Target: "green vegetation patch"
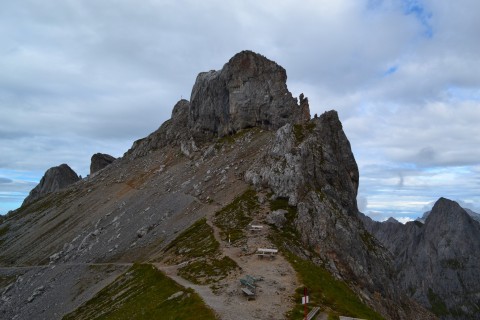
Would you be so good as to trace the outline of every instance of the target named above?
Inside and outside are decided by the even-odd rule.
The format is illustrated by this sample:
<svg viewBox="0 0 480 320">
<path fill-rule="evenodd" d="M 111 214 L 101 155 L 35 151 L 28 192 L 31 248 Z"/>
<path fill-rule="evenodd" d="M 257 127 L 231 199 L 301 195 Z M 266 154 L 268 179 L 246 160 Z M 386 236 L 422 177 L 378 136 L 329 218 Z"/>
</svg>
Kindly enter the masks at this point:
<svg viewBox="0 0 480 320">
<path fill-rule="evenodd" d="M 376 252 L 377 250 L 377 244 L 374 237 L 367 231 L 365 229 L 360 235 L 363 242 L 367 248 L 370 252 Z"/>
<path fill-rule="evenodd" d="M 8 224 L 5 225 L 0 227 L 0 238 L 1 238 L 6 235 L 10 228 L 10 225 Z M 3 242 L 7 239 L 0 239 L 0 245 L 4 243 Z"/>
<path fill-rule="evenodd" d="M 90 300 L 68 315 L 64 316 L 64 320 L 73 319 L 77 320 L 86 319 L 163 319 L 167 320 L 196 319 L 216 319 L 214 312 L 206 306 L 201 298 L 191 289 L 186 289 L 167 277 L 153 266 L 148 264 L 136 264 L 102 290 Z"/>
<path fill-rule="evenodd" d="M 315 264 L 309 260 L 304 260 L 291 251 L 301 251 L 302 246 L 299 241 L 300 237 L 293 224 L 296 214 L 296 207 L 288 207 L 288 202 L 284 199 L 278 199 L 270 202 L 270 206 L 272 210 L 283 209 L 288 210 L 287 221 L 284 228 L 272 234 L 271 239 L 290 263 L 297 273 L 301 283 L 308 288 L 309 294 L 310 307 L 319 306 L 329 313 L 329 319 L 338 319 L 338 316 L 345 316 L 354 317 L 372 320 L 383 319 L 382 316 L 361 302 L 355 293 L 348 287 L 346 283 L 335 278 L 331 274 L 325 267 Z M 294 297 L 296 304 L 293 310 L 289 312 L 288 319 L 301 319 L 304 313 L 304 306 L 300 303 L 304 293 L 302 287 L 297 289 Z"/>
<path fill-rule="evenodd" d="M 376 319 L 383 319 L 380 315 L 361 302 L 353 291 L 342 281 L 335 279 L 328 270 L 321 266 L 319 266 L 310 261 L 302 259 L 287 251 L 285 255 L 298 274 L 302 283 L 308 288 L 311 306 L 318 305 L 329 310 L 332 316 L 338 316 L 338 315 L 375 320 Z M 300 302 L 303 295 L 303 288 L 298 288 L 295 295 L 296 305 L 289 315 L 289 319 L 296 319 L 300 318 L 304 311 L 303 306 Z"/>
<path fill-rule="evenodd" d="M 282 242 L 287 242 L 290 244 L 295 244 L 301 247 L 300 238 L 298 232 L 295 227 L 294 222 L 297 216 L 297 206 L 289 206 L 287 198 L 278 198 L 274 200 L 270 200 L 269 204 L 271 211 L 282 209 L 287 211 L 286 215 L 285 213 L 286 222 L 282 228 L 282 230 L 277 230 L 278 235 L 282 237 Z M 276 229 L 274 225 L 273 227 Z M 279 237 L 277 240 L 281 238 Z"/>
<path fill-rule="evenodd" d="M 193 224 L 193 225 L 183 232 L 173 241 L 166 247 L 164 251 L 169 258 L 165 262 L 171 264 L 176 264 L 188 261 L 196 258 L 212 256 L 220 253 L 219 244 L 215 238 L 211 227 L 206 223 L 206 219 L 204 217 Z"/>
<path fill-rule="evenodd" d="M 214 223 L 217 227 L 221 229 L 221 234 L 222 240 L 228 241 L 229 238 L 232 244 L 238 243 L 241 240 L 245 239 L 246 237 L 245 231 L 248 225 L 252 220 L 252 215 L 259 210 L 259 205 L 256 192 L 252 189 L 249 189 L 238 197 L 231 203 L 223 208 L 215 214 Z"/>
<path fill-rule="evenodd" d="M 429 288 L 427 296 L 430 304 L 431 306 L 431 310 L 435 315 L 440 316 L 444 316 L 449 314 L 448 308 L 444 302 L 433 290 Z"/>
<path fill-rule="evenodd" d="M 6 224 L 8 225 L 5 225 L 1 227 L 0 228 L 0 237 L 4 236 L 9 230 L 10 226 L 11 225 Z"/>
<path fill-rule="evenodd" d="M 203 285 L 215 283 L 227 277 L 230 273 L 234 272 L 239 268 L 235 261 L 226 256 L 221 259 L 208 259 L 191 263 L 186 266 L 179 269 L 179 275 L 185 279 L 191 282 L 196 284 Z"/>
<path fill-rule="evenodd" d="M 17 275 L 0 275 L 0 289 L 6 288 L 7 286 L 16 281 L 17 277 Z"/>
<path fill-rule="evenodd" d="M 217 147 L 218 147 L 224 144 L 230 145 L 234 144 L 237 140 L 242 138 L 248 134 L 249 132 L 253 132 L 254 134 L 260 131 L 260 129 L 256 127 L 252 127 L 254 128 L 246 128 L 238 131 L 232 134 L 229 134 L 224 136 L 217 141 Z"/>
<path fill-rule="evenodd" d="M 178 236 L 165 250 L 167 257 L 164 261 L 169 264 L 179 264 L 185 262 L 189 262 L 187 265 L 179 269 L 179 275 L 190 282 L 197 284 L 208 284 L 213 283 L 225 278 L 231 273 L 238 269 L 238 265 L 234 261 L 227 257 L 222 257 L 219 242 L 214 238 L 213 230 L 207 223 L 205 218 L 198 221 Z"/>
<path fill-rule="evenodd" d="M 301 124 L 295 124 L 293 127 L 293 131 L 296 141 L 299 143 L 303 142 L 307 135 L 313 132 L 313 131 L 315 127 L 315 123 L 311 122 L 308 123 L 303 125 Z"/>
<path fill-rule="evenodd" d="M 461 270 L 465 269 L 464 265 L 461 260 L 457 259 L 445 259 L 447 260 L 442 260 L 441 263 L 442 266 L 448 268 L 455 270 Z"/>
</svg>

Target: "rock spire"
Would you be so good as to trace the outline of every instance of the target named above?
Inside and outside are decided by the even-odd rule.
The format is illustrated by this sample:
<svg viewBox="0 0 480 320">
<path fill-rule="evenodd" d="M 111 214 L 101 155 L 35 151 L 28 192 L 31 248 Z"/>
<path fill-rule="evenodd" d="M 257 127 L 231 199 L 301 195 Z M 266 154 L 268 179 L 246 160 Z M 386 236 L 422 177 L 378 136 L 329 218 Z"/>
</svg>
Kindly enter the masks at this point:
<svg viewBox="0 0 480 320">
<path fill-rule="evenodd" d="M 42 196 L 49 193 L 54 192 L 66 187 L 71 184 L 75 183 L 77 181 L 81 178 L 66 164 L 62 164 L 51 168 L 47 170 L 37 186 L 30 191 L 29 195 L 23 202 L 22 206 L 30 203 L 36 200 Z"/>
</svg>

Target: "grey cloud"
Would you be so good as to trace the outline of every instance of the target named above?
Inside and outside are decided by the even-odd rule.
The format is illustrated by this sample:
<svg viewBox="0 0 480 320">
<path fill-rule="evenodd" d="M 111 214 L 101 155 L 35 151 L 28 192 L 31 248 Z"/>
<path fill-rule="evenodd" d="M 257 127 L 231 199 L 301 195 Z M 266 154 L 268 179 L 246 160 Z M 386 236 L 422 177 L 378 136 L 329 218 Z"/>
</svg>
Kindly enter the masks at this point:
<svg viewBox="0 0 480 320">
<path fill-rule="evenodd" d="M 8 178 L 6 178 L 0 177 L 0 184 L 8 184 L 13 182 L 14 181 Z"/>
<path fill-rule="evenodd" d="M 25 197 L 37 184 L 38 183 L 33 182 L 17 180 L 11 180 L 10 182 L 6 183 L 0 183 L 0 195 L 3 197 L 16 197 L 21 196 Z"/>
<path fill-rule="evenodd" d="M 220 68 L 236 52 L 246 49 L 257 51 L 276 61 L 288 70 L 288 86 L 296 96 L 303 92 L 309 97 L 312 114 L 337 108 L 359 165 L 361 178 L 360 197 L 365 197 L 366 208 L 386 204 L 387 198 L 404 200 L 381 210 L 404 217 L 400 206 L 407 206 L 412 213 L 411 203 L 427 203 L 437 196 L 452 194 L 458 199 L 480 203 L 479 195 L 480 95 L 480 43 L 478 39 L 480 2 L 467 0 L 456 6 L 439 1 L 427 0 L 422 3 L 432 15 L 428 22 L 434 37 L 425 37 L 425 23 L 413 15 L 405 15 L 401 2 L 392 0 L 376 1 L 356 1 L 304 2 L 300 8 L 296 1 L 151 1 L 138 3 L 133 1 L 87 1 L 77 2 L 28 0 L 21 3 L 13 1 L 3 4 L 0 14 L 0 34 L 4 35 L 0 44 L 0 128 L 0 168 L 36 171 L 39 176 L 50 167 L 66 161 L 78 174 L 87 174 L 91 154 L 102 151 L 120 157 L 134 141 L 147 135 L 169 117 L 173 106 L 181 97 L 188 98 L 198 72 Z M 465 173 L 455 173 L 465 184 L 463 189 L 452 180 L 453 187 L 438 185 L 439 173 L 430 169 L 458 170 L 461 165 Z M 386 71 L 393 67 L 396 71 L 386 75 Z M 406 197 L 409 192 L 420 198 Z"/>
</svg>

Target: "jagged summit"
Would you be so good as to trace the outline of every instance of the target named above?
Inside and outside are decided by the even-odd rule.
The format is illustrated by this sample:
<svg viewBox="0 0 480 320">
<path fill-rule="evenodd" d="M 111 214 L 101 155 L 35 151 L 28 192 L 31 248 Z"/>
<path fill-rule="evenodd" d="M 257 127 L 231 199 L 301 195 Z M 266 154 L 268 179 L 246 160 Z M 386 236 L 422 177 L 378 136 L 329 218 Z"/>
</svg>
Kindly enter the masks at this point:
<svg viewBox="0 0 480 320">
<path fill-rule="evenodd" d="M 436 223 L 440 222 L 445 223 L 450 222 L 454 223 L 458 219 L 464 219 L 469 218 L 468 214 L 457 202 L 441 197 L 435 203 L 425 220 L 426 224 L 432 223 Z"/>
<path fill-rule="evenodd" d="M 197 149 L 198 145 L 212 139 L 225 136 L 246 128 L 259 127 L 269 130 L 275 130 L 288 123 L 295 124 L 304 123 L 310 119 L 308 99 L 301 94 L 298 100 L 289 92 L 286 83 L 287 77 L 285 69 L 276 63 L 259 54 L 249 51 L 242 51 L 230 59 L 221 70 L 215 71 L 201 72 L 197 77 L 191 93 L 190 101 L 182 99 L 174 107 L 171 119 L 166 122 L 155 132 L 146 138 L 135 142 L 129 153 L 138 156 L 144 155 L 153 149 L 157 149 L 168 144 L 181 145 L 183 153 L 188 154 Z"/>
<path fill-rule="evenodd" d="M 29 194 L 25 199 L 22 206 L 32 202 L 36 200 L 42 196 L 49 193 L 57 191 L 70 185 L 80 180 L 79 176 L 66 164 L 62 164 L 51 168 L 47 170 L 37 186 L 31 190 Z"/>
<path fill-rule="evenodd" d="M 442 208 L 446 206 L 453 206 L 455 205 L 450 202 L 456 203 L 456 202 L 442 197 L 435 203 L 438 204 L 440 208 Z M 480 214 L 479 214 L 475 212 L 470 209 L 461 207 L 470 217 L 478 222 L 480 222 Z M 432 207 L 432 210 L 426 211 L 422 216 L 422 217 L 417 218 L 416 221 L 418 221 L 422 223 L 425 223 L 427 218 L 428 218 L 431 213 L 433 209 Z M 446 210 L 442 210 L 440 211 L 444 211 Z"/>
<path fill-rule="evenodd" d="M 189 114 L 189 126 L 194 137 L 201 140 L 210 136 L 222 136 L 233 133 L 241 129 L 256 126 L 268 129 L 277 129 L 287 123 L 302 123 L 310 119 L 308 100 L 302 98 L 299 105 L 287 88 L 286 82 L 287 78 L 285 69 L 263 56 L 250 51 L 242 51 L 234 56 L 221 70 L 200 73 L 197 78 L 192 90 Z"/>
<path fill-rule="evenodd" d="M 393 223 L 400 223 L 399 221 L 392 217 L 390 217 L 384 222 Z"/>
<path fill-rule="evenodd" d="M 418 221 L 408 223 L 404 225 L 398 224 L 374 222 L 365 216 L 361 216 L 367 229 L 392 253 L 395 261 L 398 285 L 413 298 L 431 310 L 443 319 L 480 319 L 480 309 L 478 303 L 478 295 L 480 291 L 478 266 L 480 265 L 480 225 L 457 202 L 441 197 L 434 205 L 432 209 L 424 215 L 424 225 Z"/>
</svg>

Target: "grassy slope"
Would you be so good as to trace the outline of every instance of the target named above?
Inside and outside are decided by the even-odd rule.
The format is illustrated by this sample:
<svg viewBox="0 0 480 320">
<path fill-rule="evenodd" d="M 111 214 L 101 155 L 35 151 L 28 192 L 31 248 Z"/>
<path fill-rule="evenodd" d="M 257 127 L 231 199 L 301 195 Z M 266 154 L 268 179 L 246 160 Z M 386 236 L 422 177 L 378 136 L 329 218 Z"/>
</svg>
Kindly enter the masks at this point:
<svg viewBox="0 0 480 320">
<path fill-rule="evenodd" d="M 272 239 L 276 244 L 293 267 L 297 273 L 301 282 L 309 289 L 310 307 L 318 306 L 329 313 L 331 319 L 335 319 L 338 315 L 362 318 L 372 320 L 383 319 L 380 315 L 361 302 L 355 293 L 342 281 L 335 279 L 327 269 L 308 260 L 304 260 L 287 249 L 290 248 L 302 248 L 302 244 L 298 242 L 299 236 L 293 224 L 296 214 L 296 208 L 288 206 L 288 202 L 284 199 L 278 199 L 270 202 L 270 210 L 285 209 L 289 212 L 286 214 L 287 222 L 282 230 L 277 230 L 272 234 Z M 304 308 L 301 304 L 301 298 L 303 295 L 303 287 L 297 289 L 295 296 L 296 305 L 293 310 L 289 313 L 289 319 L 301 319 L 304 313 Z"/>
<path fill-rule="evenodd" d="M 167 246 L 164 250 L 165 256 L 169 257 L 164 261 L 169 264 L 177 264 L 198 258 L 202 258 L 214 256 L 220 253 L 219 244 L 214 237 L 212 228 L 206 223 L 206 219 L 204 218 L 194 223 L 194 224 L 184 231 Z"/>
<path fill-rule="evenodd" d="M 179 269 L 179 275 L 185 279 L 193 283 L 202 285 L 214 283 L 226 277 L 232 272 L 238 269 L 238 265 L 233 260 L 226 256 L 222 256 L 219 243 L 214 237 L 212 228 L 206 223 L 206 219 L 204 218 L 199 220 L 186 230 L 179 235 L 165 250 L 166 257 L 165 262 L 172 265 L 190 261 L 187 265 Z"/>
<path fill-rule="evenodd" d="M 215 314 L 205 305 L 200 297 L 190 289 L 186 289 L 167 277 L 153 266 L 148 264 L 135 264 L 132 268 L 102 290 L 94 297 L 76 310 L 67 315 L 62 319 L 119 319 L 163 319 L 167 320 L 196 319 L 201 320 L 216 319 Z M 185 292 L 177 298 L 167 299 L 179 291 Z"/>
<path fill-rule="evenodd" d="M 259 206 L 256 196 L 256 191 L 249 189 L 241 195 L 235 198 L 233 202 L 223 208 L 215 214 L 214 222 L 217 227 L 221 229 L 221 236 L 224 241 L 230 238 L 231 243 L 235 244 L 245 238 L 245 229 L 252 220 L 252 215 L 258 210 Z"/>
</svg>

